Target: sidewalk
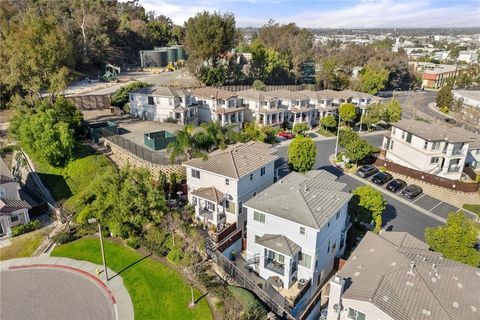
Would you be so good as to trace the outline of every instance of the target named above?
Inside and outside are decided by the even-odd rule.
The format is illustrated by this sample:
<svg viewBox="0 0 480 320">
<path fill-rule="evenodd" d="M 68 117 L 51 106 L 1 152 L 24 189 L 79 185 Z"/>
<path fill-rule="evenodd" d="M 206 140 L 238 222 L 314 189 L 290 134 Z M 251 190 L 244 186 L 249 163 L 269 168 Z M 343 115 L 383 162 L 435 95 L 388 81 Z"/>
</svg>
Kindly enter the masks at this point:
<svg viewBox="0 0 480 320">
<path fill-rule="evenodd" d="M 64 271 L 77 273 L 81 275 L 90 281 L 94 282 L 97 286 L 106 291 L 105 294 L 109 295 L 114 305 L 117 320 L 129 320 L 134 319 L 134 311 L 132 302 L 129 294 L 123 283 L 122 278 L 113 271 L 109 269 L 110 281 L 105 281 L 103 272 L 97 277 L 96 270 L 102 270 L 103 266 L 94 264 L 87 261 L 83 261 L 60 257 L 56 257 L 42 256 L 43 257 L 20 258 L 3 261 L 0 265 L 0 272 L 18 269 L 60 269 Z"/>
<path fill-rule="evenodd" d="M 314 130 L 310 130 L 306 132 L 307 136 L 311 137 L 313 141 L 323 141 L 336 140 L 336 136 L 330 137 L 326 137 L 315 132 L 317 131 Z M 360 137 L 363 137 L 381 135 L 390 131 L 386 130 L 382 130 L 380 131 L 370 131 L 372 132 L 364 131 L 359 133 Z M 288 146 L 291 142 L 294 139 L 286 139 L 274 145 L 276 147 L 281 147 Z"/>
</svg>

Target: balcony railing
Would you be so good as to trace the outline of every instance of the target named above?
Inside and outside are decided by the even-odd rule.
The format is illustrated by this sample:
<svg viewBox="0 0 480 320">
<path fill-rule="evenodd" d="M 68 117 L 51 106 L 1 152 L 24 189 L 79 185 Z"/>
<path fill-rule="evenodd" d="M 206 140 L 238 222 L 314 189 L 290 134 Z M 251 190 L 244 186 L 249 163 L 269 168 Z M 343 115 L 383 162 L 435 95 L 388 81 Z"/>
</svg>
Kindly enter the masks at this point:
<svg viewBox="0 0 480 320">
<path fill-rule="evenodd" d="M 283 276 L 285 271 L 285 265 L 274 260 L 267 258 L 265 258 L 264 261 L 264 265 L 266 269 L 273 271 Z"/>
</svg>

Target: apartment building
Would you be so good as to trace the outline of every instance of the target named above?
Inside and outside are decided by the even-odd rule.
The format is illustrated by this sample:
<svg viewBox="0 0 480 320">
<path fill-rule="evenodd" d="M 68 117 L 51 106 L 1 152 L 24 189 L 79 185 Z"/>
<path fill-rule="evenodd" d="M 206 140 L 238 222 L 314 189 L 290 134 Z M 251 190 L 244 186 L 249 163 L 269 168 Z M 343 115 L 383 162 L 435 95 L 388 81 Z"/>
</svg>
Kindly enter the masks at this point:
<svg viewBox="0 0 480 320">
<path fill-rule="evenodd" d="M 297 91 L 283 90 L 275 90 L 266 92 L 267 97 L 274 98 L 278 101 L 278 106 L 286 110 L 287 112 L 287 118 L 288 126 L 291 127 L 298 123 L 306 123 L 309 127 L 313 127 L 314 113 L 314 109 L 309 103 L 309 98 L 305 95 Z"/>
<path fill-rule="evenodd" d="M 226 90 L 209 87 L 203 87 L 192 90 L 192 93 L 195 101 L 198 106 L 199 116 L 199 122 L 213 122 L 217 121 L 223 125 L 235 125 L 239 128 L 241 128 L 244 121 L 244 112 L 246 108 L 241 105 L 241 99 L 238 99 L 237 93 Z"/>
<path fill-rule="evenodd" d="M 345 184 L 336 181 L 336 176 L 323 170 L 315 170 L 304 174 L 292 172 L 248 201 L 244 205 L 247 212 L 247 235 L 246 258 L 252 269 L 266 280 L 276 280 L 279 293 L 292 302 L 297 301 L 296 307 L 309 300 L 311 296 L 332 270 L 335 257 L 340 257 L 344 253 L 346 234 L 350 225 L 347 216 L 347 209 L 351 194 L 343 191 Z"/>
<path fill-rule="evenodd" d="M 129 94 L 130 114 L 142 119 L 162 122 L 168 119 L 174 119 L 180 124 L 198 124 L 198 109 L 190 91 L 171 87 L 159 86 L 134 89 Z"/>
<path fill-rule="evenodd" d="M 478 137 L 477 135 L 461 128 L 449 128 L 444 126 L 412 120 L 402 120 L 393 124 L 390 134 L 384 137 L 382 147 L 386 152 L 386 159 L 406 167 L 453 180 L 460 180 L 469 150 L 470 143 Z"/>
<path fill-rule="evenodd" d="M 444 258 L 442 254 L 430 251 L 428 245 L 405 232 L 384 232 L 378 235 L 368 231 L 344 266 L 330 282 L 327 320 L 405 320 L 409 319 L 434 320 L 475 320 L 480 318 L 480 269 L 458 263 Z"/>
<path fill-rule="evenodd" d="M 267 125 L 275 127 L 281 127 L 286 120 L 288 112 L 286 109 L 280 107 L 279 100 L 267 92 L 253 89 L 250 89 L 237 92 L 238 98 L 242 100 L 242 105 L 246 108 L 245 113 L 245 121 L 254 122 L 260 125 Z"/>
<path fill-rule="evenodd" d="M 192 159 L 183 163 L 186 168 L 189 201 L 195 208 L 195 216 L 200 220 L 213 225 L 218 229 L 222 229 L 227 224 L 237 223 L 241 228 L 246 223 L 246 216 L 242 209 L 245 202 L 273 184 L 275 175 L 274 162 L 278 159 L 277 150 L 270 145 L 258 142 L 251 142 L 232 145 L 223 150 L 218 150 L 209 154 L 207 159 Z"/>
</svg>

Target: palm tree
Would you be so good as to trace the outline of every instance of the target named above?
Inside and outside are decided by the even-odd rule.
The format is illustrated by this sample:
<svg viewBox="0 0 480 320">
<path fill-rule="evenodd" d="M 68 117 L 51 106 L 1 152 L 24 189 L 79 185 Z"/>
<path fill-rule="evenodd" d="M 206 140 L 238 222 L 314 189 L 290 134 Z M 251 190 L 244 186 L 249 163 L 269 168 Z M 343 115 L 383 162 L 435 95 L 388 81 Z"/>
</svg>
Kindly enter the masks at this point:
<svg viewBox="0 0 480 320">
<path fill-rule="evenodd" d="M 207 134 L 211 137 L 214 142 L 213 147 L 214 150 L 219 148 L 223 148 L 227 145 L 231 143 L 236 141 L 235 135 L 237 134 L 233 129 L 234 125 L 225 126 L 221 126 L 220 121 L 215 121 L 217 122 L 212 122 L 205 124 L 202 126 Z"/>
<path fill-rule="evenodd" d="M 184 128 L 175 132 L 176 137 L 174 141 L 168 144 L 167 148 L 167 152 L 168 152 L 170 156 L 170 160 L 173 164 L 175 159 L 182 154 L 185 155 L 186 159 L 189 160 L 193 157 L 193 125 L 186 125 Z"/>
</svg>

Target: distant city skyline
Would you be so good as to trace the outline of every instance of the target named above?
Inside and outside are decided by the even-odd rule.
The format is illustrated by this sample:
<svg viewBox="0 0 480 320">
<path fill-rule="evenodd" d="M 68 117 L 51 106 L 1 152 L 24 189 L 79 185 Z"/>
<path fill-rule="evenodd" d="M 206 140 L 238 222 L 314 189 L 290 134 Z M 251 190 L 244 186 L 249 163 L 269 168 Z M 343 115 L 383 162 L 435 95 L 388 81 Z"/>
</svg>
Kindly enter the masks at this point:
<svg viewBox="0 0 480 320">
<path fill-rule="evenodd" d="M 236 16 L 237 27 L 260 27 L 271 19 L 281 23 L 294 22 L 301 27 L 316 28 L 421 28 L 480 27 L 480 0 L 437 0 L 433 1 L 423 0 L 404 0 L 400 1 L 386 0 L 299 0 L 295 1 L 289 0 L 200 0 L 196 1 L 180 0 L 139 0 L 140 4 L 147 10 L 168 16 L 177 24 L 182 24 L 197 13 L 205 10 L 212 11 L 231 12 Z"/>
</svg>

